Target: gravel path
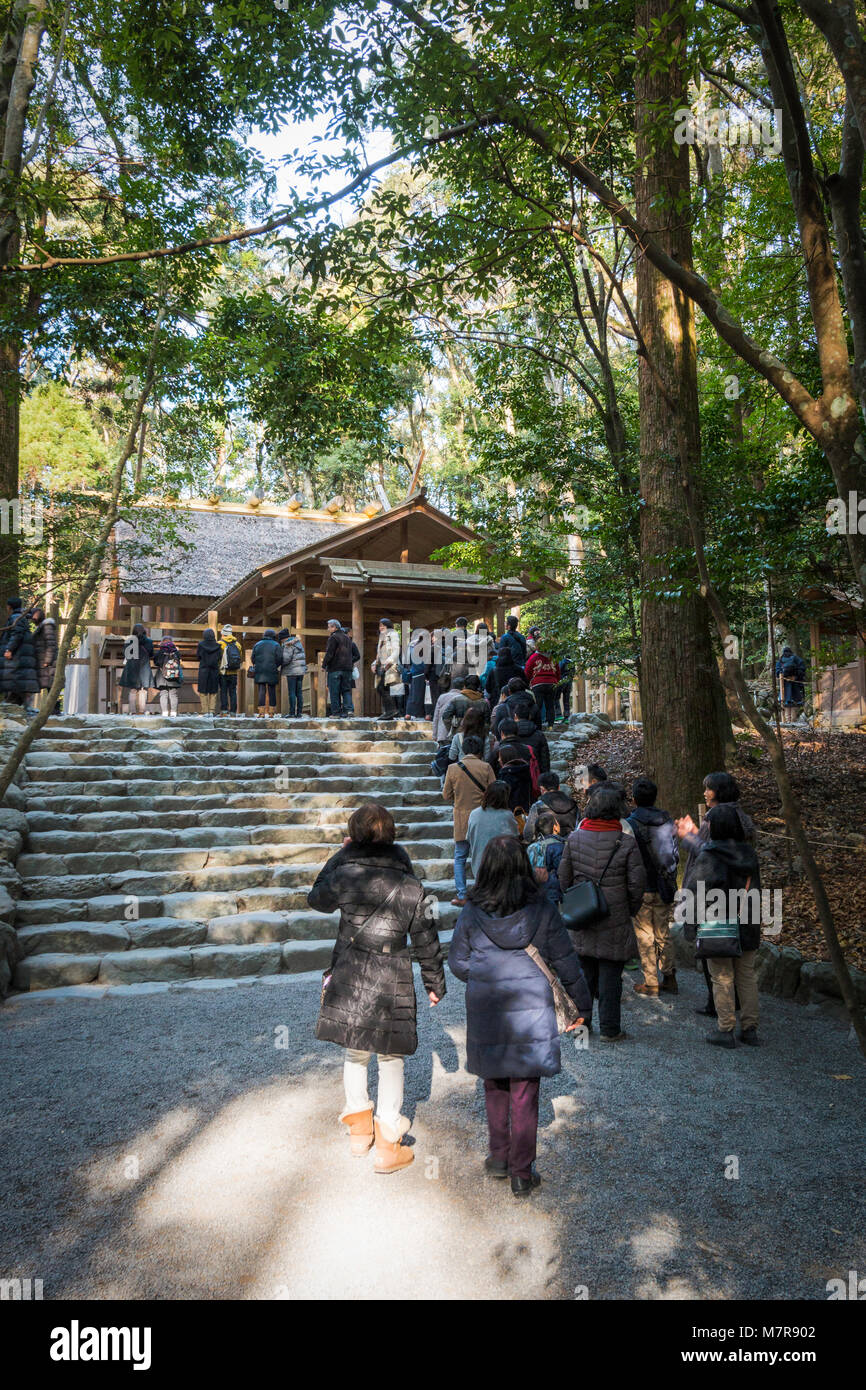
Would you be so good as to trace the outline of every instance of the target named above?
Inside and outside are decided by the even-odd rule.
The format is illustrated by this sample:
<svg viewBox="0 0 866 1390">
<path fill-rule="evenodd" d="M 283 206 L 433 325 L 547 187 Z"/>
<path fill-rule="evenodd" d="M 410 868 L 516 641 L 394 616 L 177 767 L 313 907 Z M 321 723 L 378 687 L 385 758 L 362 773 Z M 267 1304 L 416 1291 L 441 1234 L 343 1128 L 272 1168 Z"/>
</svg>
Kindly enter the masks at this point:
<svg viewBox="0 0 866 1390">
<path fill-rule="evenodd" d="M 482 1176 L 485 1130 L 480 1084 L 465 1072 L 463 987 L 449 976 L 449 995 L 436 1010 L 421 1009 L 421 1047 L 407 1067 L 407 1110 L 414 1118 L 417 1162 L 401 1175 L 378 1177 L 370 1160 L 352 1161 L 339 1125 L 341 1053 L 312 1037 L 319 978 L 305 975 L 211 990 L 49 1002 L 27 997 L 0 1007 L 0 1064 L 4 1094 L 0 1120 L 0 1277 L 43 1278 L 45 1298 L 551 1298 L 826 1298 L 826 1280 L 866 1269 L 866 1200 L 862 1185 L 865 1067 L 845 1028 L 787 1002 L 762 996 L 764 1048 L 722 1053 L 702 1043 L 706 1023 L 691 1012 L 704 990 L 696 976 L 683 971 L 677 999 L 641 1000 L 624 987 L 626 1044 L 580 1051 L 565 1041 L 563 1073 L 543 1082 L 539 1166 L 546 1182 L 531 1200 L 517 1202 L 508 1185 Z"/>
</svg>

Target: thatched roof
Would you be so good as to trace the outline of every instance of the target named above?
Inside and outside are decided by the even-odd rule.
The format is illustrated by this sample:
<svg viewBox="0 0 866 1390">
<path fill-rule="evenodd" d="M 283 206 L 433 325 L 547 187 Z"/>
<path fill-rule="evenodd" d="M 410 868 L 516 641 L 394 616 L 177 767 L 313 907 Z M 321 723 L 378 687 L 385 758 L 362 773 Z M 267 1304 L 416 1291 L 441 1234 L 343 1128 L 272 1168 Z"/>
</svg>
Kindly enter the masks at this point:
<svg viewBox="0 0 866 1390">
<path fill-rule="evenodd" d="M 169 545 L 156 554 L 152 544 L 154 519 L 158 522 L 159 512 L 141 514 L 148 519 L 141 530 L 121 520 L 115 529 L 119 576 L 122 590 L 129 599 L 142 595 L 162 595 L 188 598 L 215 599 L 260 566 L 303 549 L 346 529 L 345 523 L 284 515 L 265 515 L 189 510 L 179 507 L 172 512 L 178 535 L 186 544 Z M 136 553 L 136 542 L 147 547 L 148 554 Z"/>
</svg>

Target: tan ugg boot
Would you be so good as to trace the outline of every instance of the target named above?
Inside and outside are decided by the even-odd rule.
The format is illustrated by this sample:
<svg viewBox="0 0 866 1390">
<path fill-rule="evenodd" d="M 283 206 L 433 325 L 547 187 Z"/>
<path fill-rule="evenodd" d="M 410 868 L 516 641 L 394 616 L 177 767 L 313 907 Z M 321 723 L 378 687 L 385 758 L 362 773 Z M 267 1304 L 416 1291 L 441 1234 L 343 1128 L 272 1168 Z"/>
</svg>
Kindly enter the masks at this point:
<svg viewBox="0 0 866 1390">
<path fill-rule="evenodd" d="M 402 1145 L 402 1135 L 376 1119 L 375 1123 L 375 1136 L 376 1154 L 374 1168 L 377 1173 L 386 1174 L 395 1172 L 411 1164 L 414 1160 L 414 1153 L 411 1148 Z"/>
<path fill-rule="evenodd" d="M 257 716 L 261 718 L 265 718 L 265 707 L 260 705 L 257 709 Z"/>
<path fill-rule="evenodd" d="M 360 1157 L 367 1153 L 374 1144 L 373 1108 L 371 1104 L 362 1111 L 340 1115 L 340 1121 L 349 1128 L 351 1153 L 353 1157 Z"/>
</svg>

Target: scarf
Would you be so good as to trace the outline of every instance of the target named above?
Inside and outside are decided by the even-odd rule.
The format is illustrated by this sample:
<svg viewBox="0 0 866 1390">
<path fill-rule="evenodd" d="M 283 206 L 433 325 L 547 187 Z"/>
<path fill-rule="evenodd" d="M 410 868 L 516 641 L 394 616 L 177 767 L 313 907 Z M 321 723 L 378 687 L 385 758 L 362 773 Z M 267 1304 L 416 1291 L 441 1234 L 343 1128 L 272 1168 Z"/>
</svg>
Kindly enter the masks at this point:
<svg viewBox="0 0 866 1390">
<path fill-rule="evenodd" d="M 583 830 L 596 831 L 598 832 L 621 831 L 622 827 L 619 820 L 593 819 L 584 819 L 581 823 L 579 828 Z"/>
</svg>

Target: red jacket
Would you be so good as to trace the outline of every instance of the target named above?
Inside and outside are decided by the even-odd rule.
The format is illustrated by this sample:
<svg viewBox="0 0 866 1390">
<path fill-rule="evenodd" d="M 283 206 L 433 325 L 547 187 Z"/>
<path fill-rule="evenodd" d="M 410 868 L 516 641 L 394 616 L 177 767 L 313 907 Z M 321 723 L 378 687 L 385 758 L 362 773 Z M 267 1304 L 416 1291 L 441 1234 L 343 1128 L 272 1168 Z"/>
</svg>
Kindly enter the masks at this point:
<svg viewBox="0 0 866 1390">
<path fill-rule="evenodd" d="M 559 678 L 559 666 L 548 657 L 536 651 L 529 657 L 525 669 L 525 673 L 531 687 L 540 684 L 556 684 Z"/>
</svg>

